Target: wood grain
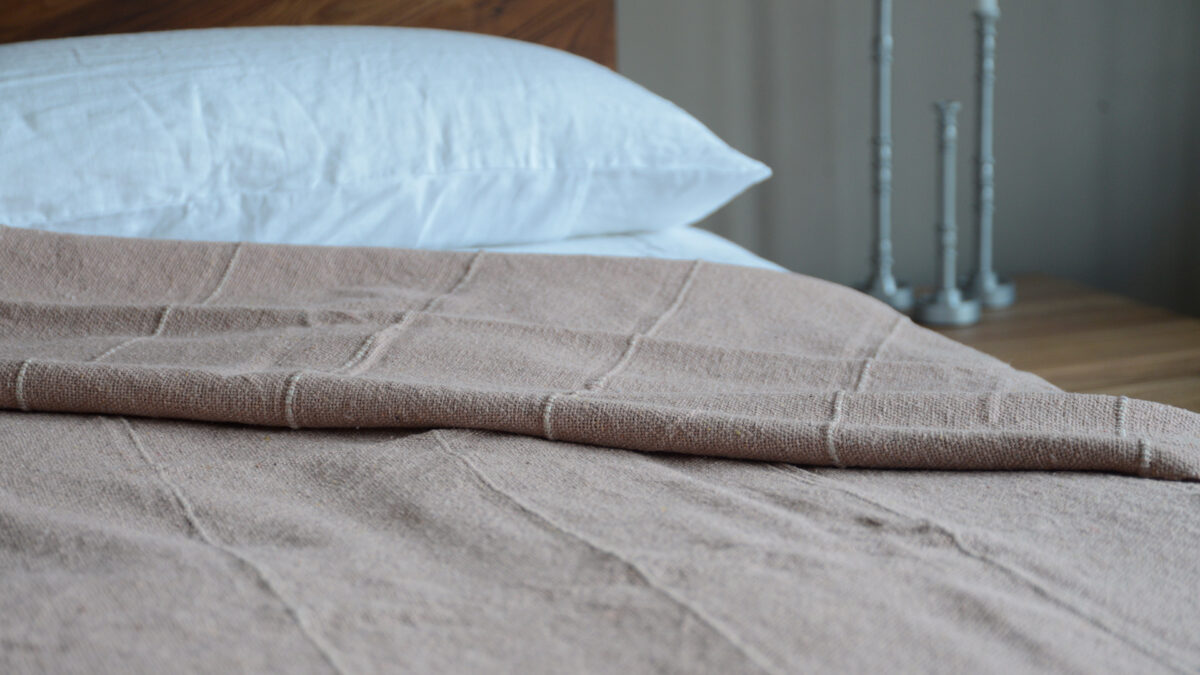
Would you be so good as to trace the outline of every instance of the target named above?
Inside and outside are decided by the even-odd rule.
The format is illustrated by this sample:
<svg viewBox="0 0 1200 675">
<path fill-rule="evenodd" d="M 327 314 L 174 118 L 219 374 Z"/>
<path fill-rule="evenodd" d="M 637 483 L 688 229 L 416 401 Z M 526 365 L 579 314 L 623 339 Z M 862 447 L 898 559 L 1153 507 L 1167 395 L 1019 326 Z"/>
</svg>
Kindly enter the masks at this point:
<svg viewBox="0 0 1200 675">
<path fill-rule="evenodd" d="M 510 37 L 565 49 L 614 68 L 616 60 L 615 35 L 615 0 L 0 0 L 0 43 L 29 40 L 98 34 L 228 26 L 294 25 L 376 25 L 429 27 L 469 31 Z"/>
<path fill-rule="evenodd" d="M 1038 275 L 1018 279 L 1019 302 L 1011 308 L 987 312 L 978 326 L 938 329 L 942 334 L 997 357 L 1018 368 L 1033 372 L 1068 391 L 1123 395 L 1166 403 L 1200 412 L 1200 320 L 1060 279 Z"/>
</svg>

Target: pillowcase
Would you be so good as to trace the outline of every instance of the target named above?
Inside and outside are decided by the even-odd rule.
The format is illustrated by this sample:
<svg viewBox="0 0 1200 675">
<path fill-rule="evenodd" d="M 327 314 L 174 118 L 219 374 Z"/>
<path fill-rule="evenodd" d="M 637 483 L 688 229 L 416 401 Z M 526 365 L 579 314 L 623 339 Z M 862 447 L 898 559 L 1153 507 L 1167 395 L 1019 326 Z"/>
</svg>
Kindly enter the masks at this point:
<svg viewBox="0 0 1200 675">
<path fill-rule="evenodd" d="M 559 50 L 503 38 L 429 29 L 369 27 L 277 27 L 177 31 L 37 41 L 0 46 L 0 224 L 76 233 L 210 240 L 443 248 L 548 241 L 574 236 L 671 228 L 697 221 L 770 173 L 769 168 L 733 150 L 683 110 L 600 65 Z"/>
</svg>

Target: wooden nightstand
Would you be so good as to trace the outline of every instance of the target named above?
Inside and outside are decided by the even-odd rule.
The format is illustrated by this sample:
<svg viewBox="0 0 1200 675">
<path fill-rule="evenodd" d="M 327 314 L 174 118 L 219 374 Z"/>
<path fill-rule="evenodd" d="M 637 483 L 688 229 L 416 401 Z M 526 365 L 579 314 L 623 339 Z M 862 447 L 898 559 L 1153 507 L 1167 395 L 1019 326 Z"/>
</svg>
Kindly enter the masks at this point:
<svg viewBox="0 0 1200 675">
<path fill-rule="evenodd" d="M 1042 377 L 1067 391 L 1121 395 L 1156 401 L 1200 412 L 1200 320 L 1043 274 L 1018 278 L 1018 301 L 1013 307 L 985 312 L 982 322 L 972 327 L 937 329 L 940 333 Z"/>
</svg>

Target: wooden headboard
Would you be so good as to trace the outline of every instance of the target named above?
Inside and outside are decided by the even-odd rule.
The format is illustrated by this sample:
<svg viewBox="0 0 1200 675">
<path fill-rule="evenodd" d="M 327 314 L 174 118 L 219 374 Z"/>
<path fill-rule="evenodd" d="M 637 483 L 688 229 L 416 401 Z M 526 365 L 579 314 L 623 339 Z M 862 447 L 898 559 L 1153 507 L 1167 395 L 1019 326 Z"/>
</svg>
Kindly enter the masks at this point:
<svg viewBox="0 0 1200 675">
<path fill-rule="evenodd" d="M 306 24 L 412 26 L 472 31 L 515 38 L 568 50 L 615 68 L 615 0 L 0 0 L 0 43 L 71 36 L 191 28 Z"/>
</svg>

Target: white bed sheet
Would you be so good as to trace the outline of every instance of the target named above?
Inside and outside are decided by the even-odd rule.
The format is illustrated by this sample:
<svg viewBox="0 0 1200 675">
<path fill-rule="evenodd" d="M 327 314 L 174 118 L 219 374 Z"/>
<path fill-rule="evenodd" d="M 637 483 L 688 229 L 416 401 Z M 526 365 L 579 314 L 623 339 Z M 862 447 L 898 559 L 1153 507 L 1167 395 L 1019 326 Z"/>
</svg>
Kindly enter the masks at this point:
<svg viewBox="0 0 1200 675">
<path fill-rule="evenodd" d="M 487 250 L 506 252 L 643 257 L 674 259 L 701 259 L 706 261 L 778 270 L 785 269 L 716 234 L 694 227 L 681 227 L 661 231 L 574 238 L 545 243 L 495 246 L 483 247 Z"/>
</svg>

